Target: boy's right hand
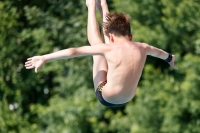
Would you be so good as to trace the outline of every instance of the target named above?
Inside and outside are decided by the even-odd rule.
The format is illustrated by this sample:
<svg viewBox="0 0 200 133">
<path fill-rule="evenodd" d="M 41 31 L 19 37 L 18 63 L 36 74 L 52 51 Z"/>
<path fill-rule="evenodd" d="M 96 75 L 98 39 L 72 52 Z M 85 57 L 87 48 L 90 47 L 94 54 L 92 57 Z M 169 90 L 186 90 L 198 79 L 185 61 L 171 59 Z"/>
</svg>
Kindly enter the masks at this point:
<svg viewBox="0 0 200 133">
<path fill-rule="evenodd" d="M 25 61 L 25 65 L 26 69 L 30 69 L 35 68 L 35 72 L 37 73 L 39 68 L 45 63 L 44 58 L 41 56 L 33 56 L 35 57 L 28 58 L 26 62 Z"/>
<path fill-rule="evenodd" d="M 178 70 L 178 69 L 174 64 L 175 60 L 175 56 L 173 55 L 172 54 L 172 59 L 169 63 L 169 64 L 173 69 Z"/>
</svg>

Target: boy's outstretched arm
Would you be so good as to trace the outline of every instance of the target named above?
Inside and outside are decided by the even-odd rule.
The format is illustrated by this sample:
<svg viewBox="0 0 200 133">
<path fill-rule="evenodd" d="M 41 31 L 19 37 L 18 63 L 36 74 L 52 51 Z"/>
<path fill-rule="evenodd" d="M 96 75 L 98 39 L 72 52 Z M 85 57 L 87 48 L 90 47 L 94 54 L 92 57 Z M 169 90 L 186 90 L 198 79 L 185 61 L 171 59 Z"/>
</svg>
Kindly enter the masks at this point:
<svg viewBox="0 0 200 133">
<path fill-rule="evenodd" d="M 26 60 L 25 65 L 26 69 L 31 69 L 35 68 L 35 72 L 37 73 L 38 69 L 46 62 L 54 60 L 65 59 L 73 58 L 76 57 L 92 55 L 102 55 L 110 48 L 107 45 L 103 44 L 96 44 L 98 45 L 90 46 L 84 46 L 76 48 L 70 48 L 58 51 L 53 53 L 40 56 L 35 56 L 27 59 L 27 62 Z"/>
<path fill-rule="evenodd" d="M 169 63 L 169 64 L 172 68 L 177 70 L 178 69 L 175 65 L 174 63 L 175 61 L 175 56 L 168 53 L 161 49 L 151 46 L 147 44 L 144 44 L 146 50 L 146 54 L 149 55 L 162 59 Z"/>
</svg>

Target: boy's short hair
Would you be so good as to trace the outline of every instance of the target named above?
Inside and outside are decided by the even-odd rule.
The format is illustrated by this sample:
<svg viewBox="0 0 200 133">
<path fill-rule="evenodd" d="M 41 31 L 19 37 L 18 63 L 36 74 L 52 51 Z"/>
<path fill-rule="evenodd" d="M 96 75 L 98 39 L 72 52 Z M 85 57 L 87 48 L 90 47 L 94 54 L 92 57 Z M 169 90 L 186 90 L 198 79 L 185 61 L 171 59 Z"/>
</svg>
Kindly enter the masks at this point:
<svg viewBox="0 0 200 133">
<path fill-rule="evenodd" d="M 106 14 L 106 18 L 107 22 L 103 22 L 103 27 L 106 35 L 109 36 L 109 33 L 111 33 L 115 35 L 116 36 L 127 36 L 131 35 L 130 19 L 129 15 L 123 13 L 119 13 L 113 12 L 115 13 L 110 13 Z"/>
</svg>

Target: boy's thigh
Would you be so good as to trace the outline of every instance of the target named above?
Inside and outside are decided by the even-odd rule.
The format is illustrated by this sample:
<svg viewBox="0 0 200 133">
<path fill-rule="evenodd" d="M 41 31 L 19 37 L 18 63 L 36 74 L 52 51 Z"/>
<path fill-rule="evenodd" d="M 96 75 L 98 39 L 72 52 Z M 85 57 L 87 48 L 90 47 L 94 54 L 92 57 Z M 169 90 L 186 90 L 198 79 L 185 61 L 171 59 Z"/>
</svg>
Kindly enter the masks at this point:
<svg viewBox="0 0 200 133">
<path fill-rule="evenodd" d="M 99 86 L 99 85 L 107 80 L 107 72 L 103 70 L 101 70 L 97 72 L 93 79 L 94 84 L 95 88 L 95 91 Z"/>
</svg>

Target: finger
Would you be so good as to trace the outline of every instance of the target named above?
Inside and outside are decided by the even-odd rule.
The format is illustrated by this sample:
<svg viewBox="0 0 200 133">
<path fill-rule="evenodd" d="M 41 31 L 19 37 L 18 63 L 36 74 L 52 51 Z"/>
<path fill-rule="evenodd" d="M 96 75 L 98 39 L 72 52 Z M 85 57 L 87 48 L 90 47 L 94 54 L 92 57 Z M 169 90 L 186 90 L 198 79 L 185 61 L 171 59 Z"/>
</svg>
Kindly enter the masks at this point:
<svg viewBox="0 0 200 133">
<path fill-rule="evenodd" d="M 35 67 L 31 65 L 25 65 L 26 68 L 30 68 L 30 69 Z"/>
<path fill-rule="evenodd" d="M 175 69 L 178 70 L 178 67 L 175 66 Z"/>
<path fill-rule="evenodd" d="M 28 58 L 27 60 L 32 60 L 32 58 Z"/>
<path fill-rule="evenodd" d="M 26 62 L 25 65 L 26 66 L 32 66 L 34 65 L 30 62 Z"/>
<path fill-rule="evenodd" d="M 172 65 L 172 68 L 176 70 L 178 70 L 178 66 L 177 68 L 175 65 Z"/>
<path fill-rule="evenodd" d="M 35 67 L 33 66 L 27 66 L 26 69 L 33 69 Z"/>
<path fill-rule="evenodd" d="M 31 64 L 31 61 L 27 61 L 27 62 L 24 63 L 26 64 Z"/>
<path fill-rule="evenodd" d="M 174 63 L 173 61 L 172 65 L 175 70 L 178 70 L 178 66 L 177 68 Z"/>
<path fill-rule="evenodd" d="M 27 64 L 26 63 L 25 67 L 29 67 L 33 65 Z"/>
<path fill-rule="evenodd" d="M 38 71 L 38 67 L 36 67 L 35 70 L 36 74 Z"/>
</svg>

